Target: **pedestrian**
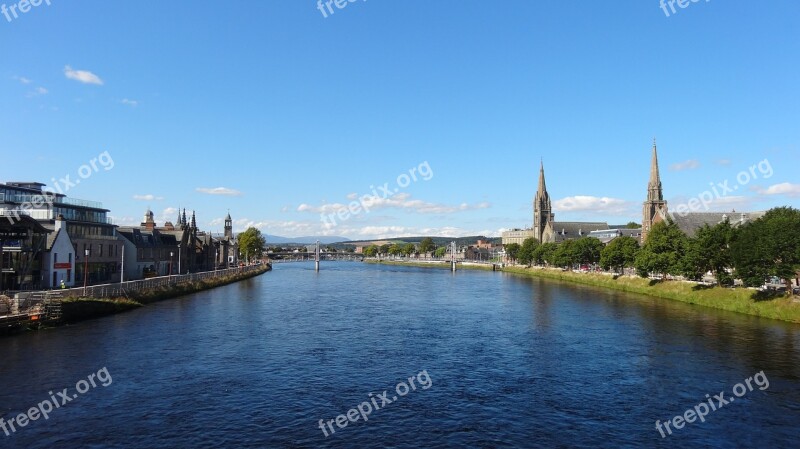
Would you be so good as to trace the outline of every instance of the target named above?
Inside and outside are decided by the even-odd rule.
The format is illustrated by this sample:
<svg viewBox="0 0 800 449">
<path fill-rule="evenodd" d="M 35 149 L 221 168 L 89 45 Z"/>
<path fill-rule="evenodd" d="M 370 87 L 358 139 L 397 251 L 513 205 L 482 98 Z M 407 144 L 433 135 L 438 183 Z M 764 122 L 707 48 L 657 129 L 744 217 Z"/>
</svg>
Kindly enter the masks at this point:
<svg viewBox="0 0 800 449">
<path fill-rule="evenodd" d="M 66 289 L 66 286 L 64 281 L 63 278 L 60 282 L 60 288 L 62 289 Z"/>
</svg>

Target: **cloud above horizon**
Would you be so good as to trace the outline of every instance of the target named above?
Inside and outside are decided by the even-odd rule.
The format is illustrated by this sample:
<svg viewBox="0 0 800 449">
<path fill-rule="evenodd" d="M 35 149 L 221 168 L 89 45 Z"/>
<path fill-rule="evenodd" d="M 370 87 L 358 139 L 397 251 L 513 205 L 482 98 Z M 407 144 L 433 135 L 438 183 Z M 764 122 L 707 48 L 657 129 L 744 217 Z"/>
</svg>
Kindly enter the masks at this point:
<svg viewBox="0 0 800 449">
<path fill-rule="evenodd" d="M 241 196 L 244 194 L 237 190 L 229 188 L 223 187 L 209 188 L 203 187 L 199 187 L 195 189 L 198 192 L 211 195 L 230 196 Z"/>
<path fill-rule="evenodd" d="M 587 211 L 619 216 L 631 215 L 630 205 L 633 203 L 620 199 L 605 197 L 584 196 L 578 195 L 556 200 L 553 205 L 554 209 L 561 212 L 583 212 Z"/>
<path fill-rule="evenodd" d="M 76 70 L 72 69 L 68 64 L 64 69 L 64 73 L 66 78 L 80 82 L 86 84 L 103 85 L 104 83 L 100 77 L 89 71 L 80 70 Z"/>
<path fill-rule="evenodd" d="M 680 171 L 691 170 L 699 168 L 701 164 L 697 159 L 691 159 L 686 161 L 678 163 L 673 164 L 669 166 L 669 169 L 673 171 Z"/>
<path fill-rule="evenodd" d="M 448 205 L 428 202 L 421 200 L 412 199 L 411 194 L 403 192 L 404 193 L 398 193 L 387 198 L 373 196 L 365 197 L 363 202 L 358 203 L 370 211 L 381 209 L 397 209 L 422 214 L 446 214 L 474 210 L 487 209 L 491 207 L 491 203 L 487 202 L 482 202 L 474 204 L 464 203 L 457 205 Z M 318 214 L 334 214 L 349 208 L 349 204 L 335 203 L 327 203 L 317 206 L 315 206 L 304 203 L 298 206 L 296 212 L 306 212 Z M 357 201 L 357 194 L 350 194 L 346 197 L 353 201 Z"/>
<path fill-rule="evenodd" d="M 163 197 L 152 195 L 154 194 L 145 194 L 143 195 L 133 195 L 133 199 L 143 201 L 159 201 L 164 199 Z"/>
</svg>

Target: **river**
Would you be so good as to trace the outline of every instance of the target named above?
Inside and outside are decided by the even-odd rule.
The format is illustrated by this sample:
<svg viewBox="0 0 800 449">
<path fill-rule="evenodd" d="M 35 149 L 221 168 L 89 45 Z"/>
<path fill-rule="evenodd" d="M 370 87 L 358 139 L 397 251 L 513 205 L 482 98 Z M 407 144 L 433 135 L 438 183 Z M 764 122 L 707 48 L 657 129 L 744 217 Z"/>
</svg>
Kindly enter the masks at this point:
<svg viewBox="0 0 800 449">
<path fill-rule="evenodd" d="M 145 307 L 119 315 L 0 339 L 0 411 L 9 435 L 0 430 L 0 447 L 37 448 L 137 448 L 489 447 L 797 447 L 800 422 L 800 326 L 642 296 L 492 272 L 444 270 L 325 261 L 317 274 L 310 263 L 278 264 L 273 271 L 253 279 Z M 689 410 L 694 411 L 694 423 L 672 421 Z M 713 398 L 721 392 L 727 405 Z"/>
</svg>

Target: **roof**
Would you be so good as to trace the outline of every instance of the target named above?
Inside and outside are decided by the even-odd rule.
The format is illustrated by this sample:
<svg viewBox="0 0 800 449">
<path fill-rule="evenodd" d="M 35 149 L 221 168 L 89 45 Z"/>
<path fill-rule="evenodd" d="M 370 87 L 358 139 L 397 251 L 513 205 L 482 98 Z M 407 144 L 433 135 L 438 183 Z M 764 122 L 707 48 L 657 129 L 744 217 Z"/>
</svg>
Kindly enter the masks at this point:
<svg viewBox="0 0 800 449">
<path fill-rule="evenodd" d="M 118 234 L 132 243 L 138 248 L 151 248 L 168 246 L 171 247 L 177 246 L 177 240 L 173 234 L 163 233 L 157 230 L 150 231 L 138 228 L 126 227 L 122 227 L 117 229 Z"/>
<path fill-rule="evenodd" d="M 763 216 L 766 212 L 762 211 L 754 212 L 733 212 L 697 212 L 681 213 L 669 212 L 670 218 L 688 237 L 694 237 L 697 231 L 705 225 L 714 226 L 726 220 L 730 221 L 731 225 L 735 227 L 742 225 L 755 220 Z"/>
<path fill-rule="evenodd" d="M 641 240 L 642 228 L 635 229 L 627 228 L 611 227 L 610 229 L 598 230 L 590 232 L 589 236 L 597 238 L 603 243 L 605 244 L 619 237 L 626 236 L 635 238 Z"/>
<path fill-rule="evenodd" d="M 555 235 L 556 241 L 558 242 L 569 239 L 573 239 L 588 235 L 589 233 L 593 231 L 609 229 L 609 226 L 607 222 L 550 222 Z"/>
</svg>

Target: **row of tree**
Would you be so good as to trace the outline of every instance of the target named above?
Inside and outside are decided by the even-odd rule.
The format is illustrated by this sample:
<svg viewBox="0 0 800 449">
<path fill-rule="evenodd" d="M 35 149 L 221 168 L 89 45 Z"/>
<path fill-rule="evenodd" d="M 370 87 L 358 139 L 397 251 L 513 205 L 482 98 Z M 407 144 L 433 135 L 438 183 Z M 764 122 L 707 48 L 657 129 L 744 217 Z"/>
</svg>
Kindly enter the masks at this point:
<svg viewBox="0 0 800 449">
<path fill-rule="evenodd" d="M 364 249 L 364 255 L 368 257 L 375 257 L 379 255 L 405 256 L 409 256 L 413 254 L 433 254 L 437 257 L 443 257 L 446 253 L 446 246 L 437 247 L 432 238 L 428 237 L 423 239 L 418 246 L 411 243 L 399 243 L 379 245 L 371 245 Z"/>
<path fill-rule="evenodd" d="M 620 272 L 625 268 L 633 268 L 643 278 L 655 274 L 665 277 L 669 274 L 683 276 L 688 279 L 699 280 L 710 271 L 721 285 L 732 285 L 734 278 L 741 279 L 746 286 L 762 286 L 769 277 L 782 278 L 791 292 L 791 279 L 796 277 L 800 266 L 800 211 L 789 207 L 774 208 L 758 219 L 736 227 L 726 220 L 713 226 L 706 225 L 699 229 L 694 237 L 689 237 L 672 221 L 658 223 L 652 227 L 643 246 L 633 237 L 618 237 L 605 246 L 596 238 L 588 237 L 556 243 L 539 244 L 534 238 L 526 239 L 522 245 L 510 244 L 505 246 L 507 257 L 522 264 L 550 265 L 570 269 L 579 264 L 597 264 L 604 269 Z"/>
</svg>

